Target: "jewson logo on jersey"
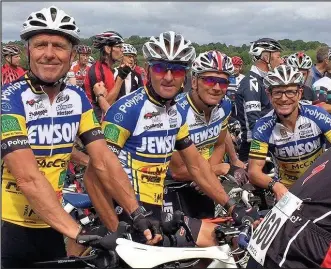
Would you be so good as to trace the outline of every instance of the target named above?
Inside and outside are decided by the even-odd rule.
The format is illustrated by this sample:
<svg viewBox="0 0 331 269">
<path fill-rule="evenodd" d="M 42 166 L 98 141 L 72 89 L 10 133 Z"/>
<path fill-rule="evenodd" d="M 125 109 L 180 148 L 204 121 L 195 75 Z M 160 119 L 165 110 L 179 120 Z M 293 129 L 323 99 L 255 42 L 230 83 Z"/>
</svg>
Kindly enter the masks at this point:
<svg viewBox="0 0 331 269">
<path fill-rule="evenodd" d="M 275 150 L 276 156 L 283 157 L 296 157 L 301 156 L 307 153 L 310 153 L 316 150 L 317 149 L 321 148 L 321 145 L 320 138 L 318 138 L 315 140 L 303 143 L 287 146 L 281 148 L 277 148 L 276 146 Z"/>
<path fill-rule="evenodd" d="M 254 111 L 261 111 L 261 103 L 258 101 L 249 101 L 244 104 L 244 108 L 246 112 L 246 113 Z"/>
<path fill-rule="evenodd" d="M 126 99 L 126 102 L 119 107 L 119 111 L 120 110 L 125 113 L 126 113 L 126 109 L 131 107 L 131 106 L 135 105 L 141 100 L 143 100 L 144 94 L 142 93 L 140 93 L 135 95 L 130 99 Z"/>
<path fill-rule="evenodd" d="M 262 125 L 257 128 L 258 132 L 262 134 L 265 131 L 269 128 L 272 128 L 273 127 L 275 123 L 275 119 L 273 118 L 263 123 L 263 125 Z"/>
<path fill-rule="evenodd" d="M 28 83 L 25 81 L 20 81 L 18 82 L 17 82 L 11 85 L 4 89 L 3 89 L 2 93 L 2 97 L 1 99 L 2 103 L 4 101 L 10 101 L 10 99 L 8 97 L 12 94 L 17 90 L 21 88 L 21 85 L 24 85 Z"/>
<path fill-rule="evenodd" d="M 310 115 L 315 117 L 316 119 L 320 120 L 324 120 L 326 124 L 330 124 L 331 126 L 331 117 L 327 114 L 323 112 L 319 112 L 318 110 L 307 109 L 306 107 L 306 110 Z"/>
<path fill-rule="evenodd" d="M 79 122 L 72 122 L 74 123 L 69 123 L 49 125 L 46 124 L 42 125 L 37 125 L 31 126 L 28 130 L 29 143 L 33 144 L 48 144 L 46 145 L 55 144 L 66 142 L 68 143 L 74 141 L 79 127 Z"/>
<path fill-rule="evenodd" d="M 221 127 L 220 125 L 216 125 L 216 126 L 206 129 L 200 132 L 194 133 L 190 135 L 191 140 L 196 144 L 207 140 L 211 138 L 218 137 L 220 133 L 221 129 Z"/>
<path fill-rule="evenodd" d="M 137 151 L 146 153 L 159 154 L 165 154 L 173 152 L 173 151 L 175 147 L 176 140 L 176 136 L 168 136 L 164 137 L 143 137 L 142 139 L 141 146 L 136 148 Z"/>
</svg>

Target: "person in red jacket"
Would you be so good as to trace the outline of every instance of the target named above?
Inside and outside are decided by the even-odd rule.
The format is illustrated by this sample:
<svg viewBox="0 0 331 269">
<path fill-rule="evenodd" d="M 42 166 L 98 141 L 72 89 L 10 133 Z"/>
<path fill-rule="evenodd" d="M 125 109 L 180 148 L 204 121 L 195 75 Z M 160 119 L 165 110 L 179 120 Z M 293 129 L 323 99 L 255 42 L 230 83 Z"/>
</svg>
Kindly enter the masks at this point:
<svg viewBox="0 0 331 269">
<path fill-rule="evenodd" d="M 114 31 L 107 31 L 95 36 L 93 42 L 93 47 L 100 50 L 100 60 L 98 60 L 90 67 L 87 75 L 84 81 L 84 87 L 88 98 L 93 106 L 97 119 L 100 121 L 103 115 L 116 100 L 123 82 L 127 76 L 131 72 L 131 68 L 127 65 L 118 68 L 118 75 L 115 81 L 113 67 L 114 63 L 120 61 L 123 56 L 123 49 L 122 47 L 124 40 L 120 34 Z M 95 87 L 101 87 L 101 94 L 99 88 L 98 94 L 95 94 Z"/>
<path fill-rule="evenodd" d="M 4 59 L 4 64 L 2 67 L 2 78 L 1 85 L 3 85 L 11 82 L 18 79 L 20 77 L 25 73 L 24 69 L 20 67 L 20 55 L 21 51 L 19 47 L 17 45 L 11 44 L 10 45 L 6 45 L 2 47 L 2 55 Z"/>
</svg>

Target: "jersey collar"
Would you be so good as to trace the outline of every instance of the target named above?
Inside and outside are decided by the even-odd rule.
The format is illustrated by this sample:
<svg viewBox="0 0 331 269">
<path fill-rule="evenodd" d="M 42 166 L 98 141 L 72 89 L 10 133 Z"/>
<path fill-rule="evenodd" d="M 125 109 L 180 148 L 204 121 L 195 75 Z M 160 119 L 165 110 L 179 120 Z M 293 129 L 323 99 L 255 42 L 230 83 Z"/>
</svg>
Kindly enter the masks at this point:
<svg viewBox="0 0 331 269">
<path fill-rule="evenodd" d="M 148 100 L 152 102 L 154 104 L 162 107 L 166 106 L 168 102 L 170 106 L 174 105 L 175 103 L 174 99 L 170 100 L 164 99 L 156 93 L 154 89 L 153 89 L 151 85 L 146 85 L 144 88 L 147 95 Z"/>
</svg>

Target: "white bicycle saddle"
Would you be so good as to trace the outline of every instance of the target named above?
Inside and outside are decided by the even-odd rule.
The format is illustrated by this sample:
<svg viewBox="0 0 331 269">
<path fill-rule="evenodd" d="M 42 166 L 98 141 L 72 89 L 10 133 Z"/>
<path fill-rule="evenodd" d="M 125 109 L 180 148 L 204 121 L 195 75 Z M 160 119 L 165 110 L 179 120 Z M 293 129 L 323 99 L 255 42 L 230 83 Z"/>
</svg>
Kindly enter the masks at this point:
<svg viewBox="0 0 331 269">
<path fill-rule="evenodd" d="M 187 259 L 195 259 L 202 258 L 215 259 L 220 260 L 225 263 L 233 263 L 233 257 L 228 255 L 230 249 L 228 245 L 202 248 L 183 248 L 167 247 L 151 246 L 138 243 L 122 238 L 118 238 L 115 242 L 119 245 L 115 248 L 117 253 L 131 268 L 150 268 L 170 262 L 182 260 Z"/>
</svg>

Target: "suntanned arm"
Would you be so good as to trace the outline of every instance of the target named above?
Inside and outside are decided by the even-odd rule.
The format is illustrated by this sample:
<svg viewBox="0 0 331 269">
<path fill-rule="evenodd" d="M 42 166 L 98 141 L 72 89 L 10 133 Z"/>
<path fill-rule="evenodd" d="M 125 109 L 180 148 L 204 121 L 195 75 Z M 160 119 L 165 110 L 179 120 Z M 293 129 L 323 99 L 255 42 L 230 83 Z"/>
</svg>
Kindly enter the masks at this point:
<svg viewBox="0 0 331 269">
<path fill-rule="evenodd" d="M 92 178 L 93 174 L 88 173 L 86 177 L 87 181 L 91 180 L 99 180 L 105 190 L 104 195 L 107 195 L 106 200 L 113 198 L 129 215 L 138 208 L 138 203 L 136 199 L 134 191 L 131 184 L 116 155 L 109 150 L 104 139 L 100 139 L 90 143 L 86 147 L 88 153 L 90 157 L 90 161 L 87 168 L 89 170 L 93 170 L 95 174 L 96 178 Z M 98 193 L 93 191 L 91 187 L 92 192 L 89 194 L 94 201 L 100 198 Z M 104 209 L 99 207 L 99 211 Z M 94 207 L 98 207 L 97 203 Z M 101 188 L 97 186 L 96 189 Z"/>
<path fill-rule="evenodd" d="M 87 166 L 87 165 L 89 161 L 89 156 L 86 154 L 78 150 L 74 147 L 71 155 L 71 159 L 70 160 L 75 163 L 80 165 Z"/>
<path fill-rule="evenodd" d="M 113 232 L 117 231 L 118 223 L 118 218 L 113 205 L 112 197 L 106 193 L 104 188 L 100 181 L 97 177 L 91 166 L 88 166 L 84 174 L 84 184 L 94 207 L 98 214 L 102 222 L 107 228 L 109 230 Z"/>
<path fill-rule="evenodd" d="M 114 87 L 110 90 L 108 94 L 106 88 L 105 89 L 105 98 L 102 97 L 98 98 L 98 103 L 103 112 L 106 113 L 111 105 L 115 102 L 117 98 L 121 87 L 124 80 L 123 80 L 119 77 L 117 77 L 115 81 L 115 83 Z"/>
<path fill-rule="evenodd" d="M 210 165 L 199 153 L 195 146 L 192 145 L 180 151 L 179 151 L 181 156 L 185 163 L 187 168 L 191 175 L 194 181 L 204 193 L 208 196 L 213 200 L 223 206 L 229 201 L 229 197 L 222 186 L 220 182 L 213 171 Z M 232 206 L 229 211 L 231 214 Z"/>
<path fill-rule="evenodd" d="M 116 100 L 120 91 L 120 89 L 124 81 L 118 76 L 117 75 L 115 82 L 115 84 L 112 90 L 107 94 L 106 99 L 109 105 L 111 106 Z"/>
<path fill-rule="evenodd" d="M 69 214 L 65 212 L 60 203 L 53 188 L 47 179 L 39 171 L 35 157 L 31 149 L 20 149 L 7 154 L 3 159 L 8 168 L 16 180 L 17 185 L 29 202 L 35 213 L 39 215 L 43 221 L 61 233 L 70 238 L 75 239 L 79 231 L 79 226 Z"/>
<path fill-rule="evenodd" d="M 262 170 L 266 162 L 265 160 L 251 159 L 249 159 L 248 164 L 249 162 L 248 168 L 249 182 L 259 187 L 267 189 L 268 185 L 272 179 L 272 178 L 265 174 Z"/>
</svg>

